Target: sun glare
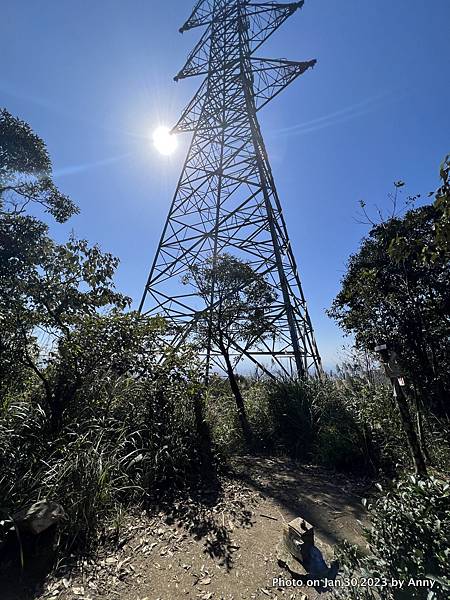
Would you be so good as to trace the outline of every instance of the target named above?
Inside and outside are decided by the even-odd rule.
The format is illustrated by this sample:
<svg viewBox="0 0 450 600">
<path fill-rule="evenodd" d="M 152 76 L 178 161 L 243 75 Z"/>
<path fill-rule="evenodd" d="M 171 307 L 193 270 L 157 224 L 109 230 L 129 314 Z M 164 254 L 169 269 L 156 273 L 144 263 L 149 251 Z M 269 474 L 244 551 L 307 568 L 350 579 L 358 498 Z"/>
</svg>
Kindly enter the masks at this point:
<svg viewBox="0 0 450 600">
<path fill-rule="evenodd" d="M 164 126 L 160 126 L 154 131 L 153 136 L 153 141 L 154 145 L 160 154 L 167 156 L 173 154 L 177 147 L 178 143 L 175 135 L 171 134 L 169 128 Z"/>
</svg>

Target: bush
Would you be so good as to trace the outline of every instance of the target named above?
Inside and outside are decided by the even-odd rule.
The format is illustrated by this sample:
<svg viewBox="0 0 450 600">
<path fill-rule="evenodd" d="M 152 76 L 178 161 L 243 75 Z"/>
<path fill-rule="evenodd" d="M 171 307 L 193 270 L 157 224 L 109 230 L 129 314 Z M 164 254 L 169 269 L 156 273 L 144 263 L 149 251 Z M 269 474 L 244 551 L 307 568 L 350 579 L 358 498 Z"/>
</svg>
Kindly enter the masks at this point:
<svg viewBox="0 0 450 600">
<path fill-rule="evenodd" d="M 219 459 L 224 460 L 233 454 L 238 454 L 245 451 L 245 441 L 242 434 L 242 428 L 239 421 L 236 409 L 236 403 L 234 397 L 231 392 L 228 381 L 215 375 L 211 379 L 207 390 L 206 417 L 210 427 L 214 448 Z"/>
<path fill-rule="evenodd" d="M 346 397 L 337 381 L 331 379 L 302 381 L 296 380 L 287 380 L 280 382 L 267 382 L 265 386 L 265 401 L 267 408 L 266 430 L 268 434 L 268 448 L 272 451 L 286 455 L 297 460 L 309 460 L 330 468 L 347 471 L 360 472 L 374 469 L 372 463 L 372 451 L 368 433 L 362 422 L 357 419 L 352 406 L 347 402 Z"/>
<path fill-rule="evenodd" d="M 353 422 L 357 424 L 360 431 L 360 442 L 366 456 L 367 463 L 374 474 L 382 473 L 391 477 L 410 464 L 410 458 L 398 411 L 394 403 L 391 384 L 381 382 L 371 383 L 365 378 L 358 376 L 346 377 L 344 382 L 339 382 L 340 398 Z"/>
<path fill-rule="evenodd" d="M 246 379 L 241 385 L 247 415 L 254 439 L 253 451 L 265 453 L 286 454 L 295 458 L 307 456 L 311 449 L 312 432 L 313 428 L 311 398 L 307 391 L 307 384 L 299 381 L 287 381 L 277 382 Z M 212 384 L 208 405 L 208 418 L 211 424 L 213 439 L 220 455 L 227 457 L 234 453 L 248 452 L 238 419 L 235 403 L 227 382 L 218 380 Z"/>
<path fill-rule="evenodd" d="M 450 550 L 448 543 L 450 536 L 450 485 L 434 478 L 419 480 L 412 476 L 408 479 L 397 482 L 392 489 L 382 495 L 366 507 L 371 515 L 372 527 L 366 533 L 370 554 L 364 557 L 360 556 L 354 547 L 344 546 L 340 557 L 343 562 L 346 576 L 394 579 L 406 581 L 402 590 L 388 586 L 384 588 L 346 588 L 343 597 L 356 600 L 367 599 L 405 600 L 409 599 L 444 600 L 450 596 Z M 433 589 L 408 585 L 410 578 L 423 580 L 428 579 L 435 582 Z"/>
<path fill-rule="evenodd" d="M 345 394 L 335 380 L 286 380 L 277 381 L 246 381 L 243 391 L 248 418 L 255 440 L 254 451 L 288 456 L 296 460 L 310 460 L 328 467 L 350 471 L 376 471 L 372 459 L 373 451 L 371 447 L 370 434 L 362 423 L 356 418 L 353 405 L 346 402 Z M 208 404 L 208 417 L 211 423 L 213 438 L 219 453 L 225 456 L 235 453 L 248 451 L 240 430 L 234 402 L 226 382 L 217 380 L 212 387 Z"/>
<path fill-rule="evenodd" d="M 313 382 L 295 381 L 286 380 L 279 383 L 269 382 L 266 387 L 267 404 L 271 428 L 271 446 L 278 453 L 282 453 L 296 459 L 303 459 L 310 457 L 317 424 L 315 417 L 317 407 L 315 403 L 317 399 L 313 391 L 314 386 Z"/>
<path fill-rule="evenodd" d="M 438 469 L 446 473 L 450 473 L 450 420 L 440 420 L 431 416 L 428 420 L 426 434 L 431 463 Z"/>
<path fill-rule="evenodd" d="M 153 365 L 144 377 L 98 373 L 98 378 L 81 387 L 65 412 L 61 428 L 54 432 L 38 398 L 33 399 L 37 389 L 30 389 L 30 395 L 4 407 L 0 420 L 0 508 L 6 517 L 40 499 L 48 498 L 61 504 L 68 517 L 61 526 L 61 547 L 84 550 L 95 544 L 116 513 L 126 506 L 142 506 L 153 499 L 171 496 L 178 490 L 197 487 L 202 467 L 201 437 L 196 418 L 196 405 L 201 389 L 190 354 L 181 353 L 168 357 L 163 365 Z"/>
<path fill-rule="evenodd" d="M 8 516 L 20 508 L 24 500 L 29 494 L 33 494 L 36 481 L 34 475 L 39 471 L 41 459 L 47 454 L 47 447 L 45 436 L 46 416 L 39 403 L 34 403 L 23 399 L 12 401 L 4 405 L 0 417 L 0 510 L 3 516 Z"/>
</svg>

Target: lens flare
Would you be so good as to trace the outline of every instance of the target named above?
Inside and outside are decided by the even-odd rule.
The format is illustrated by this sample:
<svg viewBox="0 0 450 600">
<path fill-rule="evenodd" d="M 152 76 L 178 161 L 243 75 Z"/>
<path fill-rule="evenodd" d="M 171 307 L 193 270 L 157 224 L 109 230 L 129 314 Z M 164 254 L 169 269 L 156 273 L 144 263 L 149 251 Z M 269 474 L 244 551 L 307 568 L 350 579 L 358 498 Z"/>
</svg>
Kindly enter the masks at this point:
<svg viewBox="0 0 450 600">
<path fill-rule="evenodd" d="M 177 147 L 178 143 L 175 135 L 171 134 L 169 128 L 164 126 L 160 126 L 154 131 L 153 136 L 153 142 L 155 147 L 159 153 L 163 155 L 168 156 L 174 153 Z"/>
</svg>

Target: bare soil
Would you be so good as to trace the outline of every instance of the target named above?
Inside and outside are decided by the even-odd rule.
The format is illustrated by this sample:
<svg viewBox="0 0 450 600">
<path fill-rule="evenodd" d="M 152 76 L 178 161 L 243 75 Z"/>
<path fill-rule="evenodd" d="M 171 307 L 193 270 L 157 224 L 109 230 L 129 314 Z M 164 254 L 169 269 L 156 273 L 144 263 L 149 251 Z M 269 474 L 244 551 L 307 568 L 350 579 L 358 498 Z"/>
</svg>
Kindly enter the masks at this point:
<svg viewBox="0 0 450 600">
<path fill-rule="evenodd" d="M 85 561 L 74 570 L 59 564 L 58 576 L 47 577 L 36 590 L 28 578 L 5 574 L 0 585 L 0 600 L 159 600 L 198 599 L 202 600 L 299 599 L 322 597 L 317 589 L 272 587 L 272 578 L 290 579 L 290 574 L 277 563 L 276 547 L 281 538 L 284 523 L 300 515 L 315 526 L 316 537 L 325 556 L 331 556 L 333 547 L 344 539 L 363 547 L 362 526 L 366 522 L 361 500 L 365 483 L 313 466 L 300 466 L 286 459 L 278 458 L 243 457 L 233 460 L 231 475 L 221 480 L 219 489 L 215 484 L 198 499 L 184 500 L 169 506 L 158 506 L 151 514 L 127 515 L 117 546 L 108 553 L 104 552 L 94 560 Z"/>
</svg>

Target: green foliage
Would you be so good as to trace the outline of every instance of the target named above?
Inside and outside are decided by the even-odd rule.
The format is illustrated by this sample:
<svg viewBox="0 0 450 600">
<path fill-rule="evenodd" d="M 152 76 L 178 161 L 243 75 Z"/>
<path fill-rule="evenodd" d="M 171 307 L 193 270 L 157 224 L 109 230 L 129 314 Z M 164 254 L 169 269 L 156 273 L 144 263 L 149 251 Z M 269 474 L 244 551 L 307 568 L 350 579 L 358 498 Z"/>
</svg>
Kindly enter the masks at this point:
<svg viewBox="0 0 450 600">
<path fill-rule="evenodd" d="M 361 377 L 348 377 L 340 385 L 340 396 L 352 420 L 357 423 L 360 431 L 359 441 L 373 472 L 381 472 L 387 475 L 393 475 L 401 469 L 409 466 L 410 460 L 399 414 L 395 404 L 391 385 L 385 382 L 372 383 Z"/>
<path fill-rule="evenodd" d="M 0 109 L 0 214 L 6 213 L 9 217 L 21 215 L 30 203 L 39 204 L 59 222 L 64 222 L 78 211 L 76 205 L 65 195 L 60 192 L 54 184 L 51 177 L 52 173 L 51 161 L 44 143 L 32 130 L 28 124 L 12 115 L 4 109 Z"/>
<path fill-rule="evenodd" d="M 391 385 L 382 376 L 379 371 L 361 370 L 361 364 L 351 363 L 340 369 L 340 378 L 304 381 L 293 380 L 275 381 L 247 378 L 240 380 L 247 415 L 254 437 L 253 451 L 264 453 L 289 456 L 295 459 L 319 464 L 332 469 L 366 475 L 395 476 L 411 467 L 411 459 Z M 208 389 L 207 418 L 210 424 L 216 452 L 223 457 L 248 451 L 240 429 L 230 388 L 225 380 L 213 378 Z M 448 429 L 442 421 L 430 419 L 424 422 L 424 434 L 430 453 L 431 464 L 436 469 L 447 472 L 449 463 Z"/>
<path fill-rule="evenodd" d="M 391 257 L 401 263 L 407 257 L 414 257 L 416 261 L 427 264 L 444 259 L 450 258 L 450 155 L 447 155 L 440 166 L 440 174 L 441 184 L 434 194 L 435 198 L 433 205 L 436 218 L 434 228 L 434 234 L 428 238 L 423 238 L 417 237 L 413 240 L 409 240 L 403 235 L 399 234 L 392 241 L 389 250 Z M 433 192 L 428 195 L 433 197 Z"/>
<path fill-rule="evenodd" d="M 307 460 L 334 469 L 358 473 L 395 473 L 398 468 L 408 464 L 408 455 L 393 401 L 391 388 L 384 384 L 372 384 L 362 377 L 355 376 L 344 381 L 332 379 L 301 381 L 296 380 L 272 381 L 247 381 L 243 391 L 246 411 L 255 440 L 254 450 L 266 453 L 287 455 L 297 460 Z M 210 388 L 207 412 L 217 450 L 222 455 L 227 456 L 235 452 L 245 452 L 245 443 L 237 425 L 237 418 L 228 386 L 223 382 L 213 382 Z"/>
<path fill-rule="evenodd" d="M 0 149 L 1 179 L 4 180 L 16 173 L 20 173 L 32 175 L 48 174 L 51 170 L 51 162 L 45 145 L 41 138 L 34 133 L 29 125 L 23 121 L 13 116 L 5 109 L 0 109 L 0 136 L 1 144 Z"/>
<path fill-rule="evenodd" d="M 2 110 L 0 114 L 0 355 L 0 393 L 7 394 L 11 385 L 31 370 L 41 381 L 46 393 L 48 405 L 51 411 L 58 402 L 44 371 L 48 365 L 43 346 L 70 336 L 71 329 L 86 315 L 93 315 L 98 309 L 114 307 L 123 308 L 129 300 L 115 291 L 112 279 L 118 260 L 109 254 L 102 253 L 97 246 L 90 247 L 86 241 L 71 239 L 65 244 L 57 244 L 48 236 L 48 226 L 29 212 L 38 204 L 60 221 L 65 221 L 78 210 L 72 201 L 58 192 L 51 180 L 51 162 L 44 143 L 26 124 Z"/>
<path fill-rule="evenodd" d="M 118 261 L 109 254 L 102 253 L 97 246 L 89 247 L 85 241 L 70 240 L 66 245 L 56 245 L 45 235 L 40 236 L 36 243 L 42 247 L 36 259 L 29 254 L 22 257 L 14 256 L 17 269 L 4 275 L 0 303 L 0 318 L 5 325 L 0 334 L 0 350 L 4 361 L 15 365 L 13 373 L 19 369 L 27 369 L 35 374 L 42 383 L 47 403 L 56 427 L 61 416 L 61 408 L 65 401 L 64 396 L 70 386 L 75 386 L 70 395 L 79 387 L 81 372 L 72 379 L 59 368 L 60 376 L 56 365 L 68 352 L 75 329 L 87 319 L 82 327 L 87 328 L 99 309 L 112 307 L 123 308 L 129 300 L 115 291 L 112 278 Z"/>
<path fill-rule="evenodd" d="M 204 300 L 206 305 L 210 305 L 210 299 L 214 296 L 214 306 L 211 311 L 206 311 L 198 321 L 198 333 L 204 343 L 210 335 L 221 351 L 228 354 L 234 343 L 241 343 L 245 346 L 255 343 L 270 332 L 270 320 L 267 315 L 267 308 L 274 302 L 275 294 L 271 287 L 262 275 L 254 271 L 251 265 L 229 254 L 223 254 L 216 257 L 211 257 L 202 265 L 193 265 L 189 276 L 184 279 L 184 283 L 193 285 L 197 292 Z"/>
<path fill-rule="evenodd" d="M 358 421 L 339 382 L 330 379 L 291 383 L 287 382 L 278 391 L 274 386 L 271 391 L 270 403 L 277 426 L 274 437 L 278 446 L 285 452 L 298 459 L 308 459 L 330 468 L 347 471 L 364 472 L 374 469 L 371 459 L 370 435 L 366 431 L 363 421 Z M 284 401 L 280 406 L 274 411 L 280 401 L 280 397 Z"/>
<path fill-rule="evenodd" d="M 450 259 L 450 155 L 447 155 L 441 166 L 440 171 L 441 180 L 442 184 L 436 193 L 435 201 L 434 205 L 438 212 L 438 221 L 436 226 L 435 239 L 436 248 L 435 253 L 432 257 L 434 259 L 436 256 L 443 255 Z"/>
<path fill-rule="evenodd" d="M 367 505 L 371 518 L 371 528 L 366 533 L 369 549 L 368 556 L 360 556 L 355 548 L 345 545 L 341 553 L 345 569 L 344 575 L 359 577 L 366 577 L 404 580 L 406 584 L 402 590 L 391 587 L 364 590 L 360 588 L 346 588 L 344 598 L 375 600 L 381 598 L 388 600 L 442 600 L 447 599 L 450 591 L 450 550 L 447 543 L 450 538 L 450 485 L 434 478 L 420 480 L 414 477 L 395 483 L 392 488 Z M 419 579 L 427 578 L 435 581 L 434 589 L 415 587 L 406 585 L 410 578 Z"/>
<path fill-rule="evenodd" d="M 430 462 L 440 473 L 450 473 L 450 422 L 447 420 L 442 420 L 434 418 L 429 418 L 426 424 L 426 435 L 429 440 L 429 446 Z"/>
<path fill-rule="evenodd" d="M 46 427 L 46 415 L 39 404 L 30 402 L 24 397 L 3 403 L 0 418 L 0 510 L 5 515 L 9 515 L 18 510 L 27 496 L 33 492 L 36 482 L 32 475 L 33 470 L 38 472 L 40 457 L 45 455 L 46 447 L 46 441 L 43 433 Z"/>
<path fill-rule="evenodd" d="M 285 455 L 339 469 L 368 473 L 392 473 L 409 462 L 391 389 L 358 368 L 348 367 L 342 379 L 266 381 L 236 376 L 231 354 L 234 345 L 253 346 L 272 333 L 269 307 L 276 298 L 276 290 L 248 264 L 226 253 L 193 268 L 183 283 L 193 286 L 208 305 L 212 293 L 216 301 L 211 311 L 198 314 L 196 335 L 202 345 L 210 335 L 227 363 L 229 382 L 214 376 L 205 391 L 192 348 L 168 349 L 160 342 L 166 326 L 161 318 L 148 319 L 134 312 L 123 313 L 130 301 L 114 288 L 114 273 L 119 260 L 82 240 L 71 239 L 62 245 L 49 238 L 47 225 L 30 212 L 37 204 L 61 223 L 78 211 L 75 205 L 54 186 L 46 144 L 26 124 L 2 109 L 0 113 L 0 512 L 7 517 L 43 497 L 61 503 L 68 517 L 61 529 L 63 549 L 85 549 L 94 544 L 124 507 L 139 506 L 199 485 L 205 469 L 210 424 L 216 453 L 222 456 L 248 451 L 251 430 L 252 450 Z M 352 257 L 342 292 L 333 305 L 333 315 L 367 348 L 389 335 L 399 346 L 412 381 L 430 388 L 433 408 L 439 400 L 439 389 L 448 374 L 448 264 L 437 255 L 427 262 L 416 252 L 406 252 L 400 261 L 394 253 L 405 239 L 411 249 L 442 235 L 441 226 L 445 224 L 448 171 L 443 171 L 444 186 L 434 207 L 425 207 L 373 229 L 358 255 Z M 369 538 L 377 564 L 350 553 L 348 569 L 382 568 L 392 573 L 427 574 L 444 579 L 449 558 L 441 540 L 449 536 L 448 489 L 434 479 L 427 482 L 412 480 L 400 485 L 372 506 L 374 529 Z M 427 433 L 443 455 L 445 430 L 434 423 Z"/>
<path fill-rule="evenodd" d="M 267 394 L 267 405 L 271 427 L 270 441 L 274 451 L 284 453 L 299 459 L 310 458 L 314 437 L 316 433 L 316 398 L 313 390 L 314 382 L 292 381 L 285 380 L 279 384 L 270 383 L 266 386 Z"/>
<path fill-rule="evenodd" d="M 437 415 L 447 415 L 449 410 L 446 391 L 450 385 L 450 264 L 444 253 L 436 254 L 434 261 L 424 261 L 421 253 L 415 250 L 433 244 L 439 218 L 436 206 L 425 206 L 408 211 L 403 218 L 394 218 L 373 227 L 357 254 L 350 258 L 347 272 L 342 282 L 342 289 L 334 301 L 329 314 L 336 319 L 346 332 L 354 335 L 358 346 L 370 350 L 380 343 L 388 343 L 396 350 L 407 379 L 411 382 L 424 403 Z M 392 252 L 395 245 L 401 257 Z M 398 246 L 401 240 L 404 247 L 400 251 Z"/>
<path fill-rule="evenodd" d="M 224 460 L 233 454 L 238 454 L 246 451 L 246 447 L 236 408 L 235 399 L 231 391 L 228 381 L 218 376 L 213 374 L 208 385 L 206 399 L 206 418 L 210 426 L 215 449 L 220 459 Z"/>
<path fill-rule="evenodd" d="M 79 371 L 81 386 L 72 398 L 57 432 L 49 429 L 42 399 L 27 397 L 5 406 L 0 419 L 0 506 L 3 513 L 9 515 L 39 499 L 47 497 L 62 504 L 68 516 L 62 527 L 62 545 L 83 549 L 95 542 L 108 524 L 111 517 L 123 506 L 139 505 L 198 483 L 201 465 L 199 453 L 200 436 L 195 419 L 194 402 L 201 389 L 193 357 L 187 353 L 170 354 L 162 365 L 156 362 L 158 326 L 140 322 L 135 315 L 101 317 L 93 336 L 91 322 L 74 336 L 76 360 L 66 355 L 67 362 L 61 372 L 69 376 L 78 357 L 97 356 L 95 369 L 90 361 L 83 363 L 85 370 Z M 122 356 L 116 355 L 121 343 L 128 344 Z M 96 337 L 102 330 L 105 340 L 96 341 Z"/>
<path fill-rule="evenodd" d="M 254 270 L 249 263 L 225 253 L 217 256 L 210 256 L 203 265 L 192 265 L 189 275 L 183 279 L 183 283 L 191 285 L 195 291 L 203 300 L 207 308 L 197 313 L 196 332 L 200 346 L 208 352 L 218 350 L 224 359 L 231 389 L 235 398 L 237 412 L 248 448 L 254 447 L 253 433 L 249 424 L 244 403 L 234 371 L 232 353 L 241 352 L 240 348 L 249 348 L 262 343 L 264 339 L 273 329 L 270 308 L 276 298 L 276 293 L 263 275 Z"/>
</svg>

